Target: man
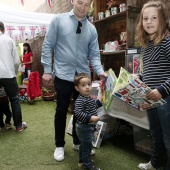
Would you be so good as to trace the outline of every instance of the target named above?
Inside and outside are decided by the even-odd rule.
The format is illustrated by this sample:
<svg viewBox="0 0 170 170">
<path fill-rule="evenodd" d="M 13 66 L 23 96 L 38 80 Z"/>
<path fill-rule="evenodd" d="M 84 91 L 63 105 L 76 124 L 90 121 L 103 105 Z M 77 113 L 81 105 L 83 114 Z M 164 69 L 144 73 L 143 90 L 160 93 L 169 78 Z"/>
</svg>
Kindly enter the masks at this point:
<svg viewBox="0 0 170 170">
<path fill-rule="evenodd" d="M 0 23 L 0 86 L 3 86 L 7 95 L 9 98 L 11 104 L 13 116 L 14 124 L 15 128 L 16 126 L 16 131 L 20 132 L 24 130 L 27 126 L 26 127 L 26 122 L 22 122 L 22 116 L 21 109 L 19 99 L 18 93 L 19 94 L 17 81 L 16 80 L 16 76 L 20 62 L 19 56 L 18 56 L 15 43 L 14 42 L 10 37 L 4 34 L 5 30 L 4 24 L 1 21 Z"/>
<path fill-rule="evenodd" d="M 54 82 L 57 94 L 57 105 L 55 117 L 55 140 L 56 148 L 54 154 L 54 159 L 61 162 L 64 158 L 64 147 L 65 143 L 64 138 L 65 138 L 66 116 L 72 92 L 74 101 L 78 95 L 74 87 L 74 76 L 78 73 L 86 73 L 90 75 L 90 70 L 88 66 L 88 62 L 87 58 L 88 56 L 94 71 L 97 73 L 100 78 L 107 77 L 103 70 L 100 60 L 100 57 L 97 32 L 94 26 L 87 20 L 86 16 L 89 10 L 92 0 L 73 0 L 73 10 L 67 13 L 57 14 L 53 19 L 50 25 L 43 45 L 42 52 L 42 56 L 41 61 L 44 67 L 43 81 L 47 84 L 51 82 L 52 76 L 52 53 L 54 50 L 54 70 L 55 78 Z M 73 149 L 78 149 L 80 143 L 75 132 L 75 117 L 73 123 Z"/>
</svg>

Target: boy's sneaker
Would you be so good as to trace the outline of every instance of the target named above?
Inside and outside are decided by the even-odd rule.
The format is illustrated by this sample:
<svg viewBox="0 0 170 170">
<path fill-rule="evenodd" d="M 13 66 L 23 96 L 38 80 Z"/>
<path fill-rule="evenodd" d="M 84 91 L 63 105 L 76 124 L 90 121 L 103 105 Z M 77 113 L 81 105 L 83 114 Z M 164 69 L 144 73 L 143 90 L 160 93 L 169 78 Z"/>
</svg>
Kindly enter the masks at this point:
<svg viewBox="0 0 170 170">
<path fill-rule="evenodd" d="M 83 168 L 84 166 L 85 165 L 81 162 L 78 162 L 78 167 Z"/>
<path fill-rule="evenodd" d="M 139 168 L 142 170 L 157 170 L 152 166 L 151 161 L 147 163 L 141 163 L 138 165 L 138 169 Z"/>
<path fill-rule="evenodd" d="M 78 162 L 78 167 L 83 168 L 84 166 L 83 162 Z M 92 163 L 93 165 L 94 163 L 93 159 L 92 161 L 91 159 Z"/>
<path fill-rule="evenodd" d="M 78 151 L 79 151 L 79 146 L 81 145 L 77 145 L 73 144 L 73 150 Z M 91 156 L 95 155 L 95 151 L 92 149 L 90 154 Z"/>
<path fill-rule="evenodd" d="M 64 147 L 56 147 L 54 154 L 54 159 L 58 161 L 60 161 L 64 160 Z"/>
<path fill-rule="evenodd" d="M 22 122 L 22 126 L 17 128 L 16 129 L 17 132 L 22 132 L 25 128 L 26 130 L 27 126 L 26 122 Z"/>
<path fill-rule="evenodd" d="M 5 124 L 6 128 L 10 129 L 11 127 L 12 129 L 12 124 L 11 123 L 7 123 Z"/>
</svg>

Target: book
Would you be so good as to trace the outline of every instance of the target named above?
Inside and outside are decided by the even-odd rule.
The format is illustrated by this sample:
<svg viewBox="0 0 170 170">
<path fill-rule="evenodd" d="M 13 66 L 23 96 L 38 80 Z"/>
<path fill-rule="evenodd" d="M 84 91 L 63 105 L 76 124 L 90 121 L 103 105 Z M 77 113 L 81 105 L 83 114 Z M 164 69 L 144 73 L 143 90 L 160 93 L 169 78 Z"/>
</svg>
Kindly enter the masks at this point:
<svg viewBox="0 0 170 170">
<path fill-rule="evenodd" d="M 151 90 L 148 86 L 141 81 L 138 77 L 131 74 L 128 71 L 121 67 L 120 71 L 119 76 L 116 80 L 116 83 L 115 81 L 113 82 L 115 85 L 111 93 L 114 96 L 112 97 L 116 97 L 123 101 L 127 103 L 131 106 L 141 111 L 157 107 L 166 103 L 167 102 L 162 99 L 158 100 L 159 101 L 148 100 L 146 96 Z M 105 98 L 107 96 L 103 94 L 103 98 Z M 110 76 L 110 74 L 108 74 L 108 79 Z M 110 98 L 106 99 L 104 100 L 109 100 Z M 110 107 L 107 107 L 107 111 L 109 108 Z M 107 91 L 107 89 L 104 90 Z M 105 106 L 105 103 L 104 104 Z"/>
<path fill-rule="evenodd" d="M 93 146 L 93 147 L 98 148 L 100 148 L 102 140 L 103 139 L 107 124 L 108 123 L 106 123 L 102 121 L 98 121 L 96 124 L 96 129 L 94 133 L 94 138 L 92 142 Z"/>
<path fill-rule="evenodd" d="M 129 73 L 134 74 L 139 74 L 143 73 L 143 66 L 142 62 L 143 64 L 142 60 L 143 60 L 141 52 L 141 48 L 128 48 L 126 51 L 126 69 Z"/>
<path fill-rule="evenodd" d="M 115 74 L 112 69 L 109 69 L 107 73 L 108 75 L 108 77 L 105 82 L 102 82 L 105 84 L 101 85 L 102 87 L 101 94 L 102 92 L 102 99 L 105 109 L 108 110 L 108 107 L 109 109 L 111 103 L 113 99 L 113 95 L 112 93 L 115 87 L 116 82 L 117 78 Z"/>
</svg>

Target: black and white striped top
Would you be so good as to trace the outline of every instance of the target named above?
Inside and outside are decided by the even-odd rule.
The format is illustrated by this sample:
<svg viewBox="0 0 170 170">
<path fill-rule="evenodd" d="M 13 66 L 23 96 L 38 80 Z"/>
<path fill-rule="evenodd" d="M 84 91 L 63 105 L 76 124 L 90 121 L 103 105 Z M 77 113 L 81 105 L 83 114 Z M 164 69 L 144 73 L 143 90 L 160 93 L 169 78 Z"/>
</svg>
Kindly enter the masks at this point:
<svg viewBox="0 0 170 170">
<path fill-rule="evenodd" d="M 149 41 L 148 46 L 147 48 L 143 48 L 142 50 L 143 56 L 143 69 L 144 67 L 143 79 L 144 83 L 148 85 L 151 89 L 155 89 L 155 88 L 160 92 L 163 97 L 170 95 L 170 36 L 166 38 L 160 43 L 156 46 L 154 46 L 153 41 Z"/>
<path fill-rule="evenodd" d="M 85 97 L 81 95 L 80 94 L 75 102 L 75 106 L 74 113 L 78 121 L 82 123 L 90 123 L 91 116 L 97 116 L 97 109 L 102 106 L 102 103 L 98 100 L 96 100 L 90 97 Z"/>
</svg>

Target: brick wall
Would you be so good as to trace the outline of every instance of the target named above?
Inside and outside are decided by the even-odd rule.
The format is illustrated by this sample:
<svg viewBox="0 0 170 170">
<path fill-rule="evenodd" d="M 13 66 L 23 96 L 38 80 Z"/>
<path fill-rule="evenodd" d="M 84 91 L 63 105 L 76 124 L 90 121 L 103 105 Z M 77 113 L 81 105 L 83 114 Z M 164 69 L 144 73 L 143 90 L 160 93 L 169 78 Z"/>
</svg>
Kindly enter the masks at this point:
<svg viewBox="0 0 170 170">
<path fill-rule="evenodd" d="M 47 13 L 52 13 L 54 14 L 66 12 L 70 11 L 72 8 L 72 3 L 71 5 L 70 0 L 53 0 L 52 3 L 52 8 L 50 8 L 48 4 L 47 5 L 45 1 L 40 7 L 36 10 L 36 12 Z M 39 39 L 35 40 L 31 43 L 30 43 L 33 54 L 33 60 L 32 69 L 33 71 L 37 71 L 39 72 L 41 77 L 42 77 L 43 71 L 43 67 L 41 63 L 41 54 L 42 46 L 44 39 L 44 37 L 40 37 Z"/>
</svg>

